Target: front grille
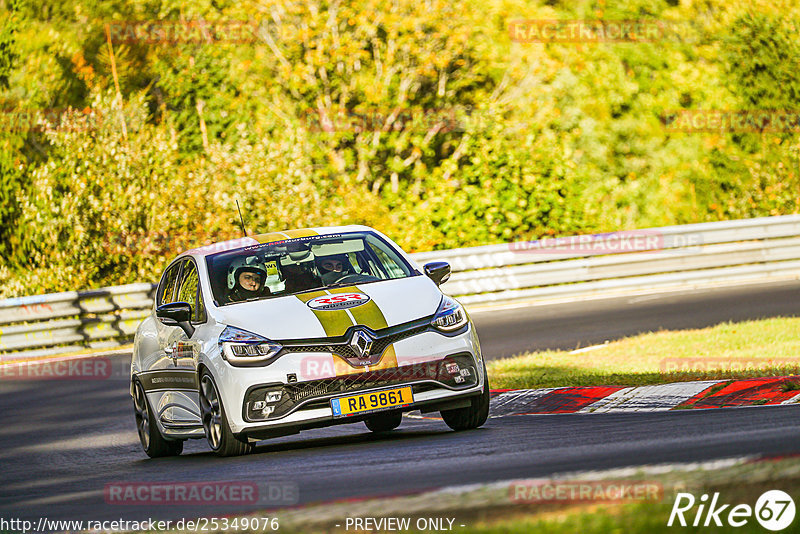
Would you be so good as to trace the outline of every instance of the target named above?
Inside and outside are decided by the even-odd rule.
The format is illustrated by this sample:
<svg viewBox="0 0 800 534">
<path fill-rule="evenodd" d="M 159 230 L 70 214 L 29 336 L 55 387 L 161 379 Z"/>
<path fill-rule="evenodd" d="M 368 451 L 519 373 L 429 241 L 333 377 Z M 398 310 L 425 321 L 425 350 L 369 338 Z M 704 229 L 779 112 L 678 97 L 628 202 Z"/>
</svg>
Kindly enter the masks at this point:
<svg viewBox="0 0 800 534">
<path fill-rule="evenodd" d="M 428 326 L 423 326 L 388 335 L 384 337 L 377 338 L 373 344 L 371 354 L 381 354 L 392 344 L 404 339 L 420 334 L 428 329 Z"/>
<path fill-rule="evenodd" d="M 295 344 L 290 341 L 283 343 L 282 353 L 328 352 L 342 357 L 354 366 L 373 365 L 377 362 L 388 347 L 394 343 L 422 333 L 429 330 L 427 319 L 425 324 L 420 326 L 418 322 L 412 325 L 383 329 L 375 332 L 373 338 L 374 340 L 369 354 L 359 358 L 349 344 L 353 329 L 348 330 L 348 334 L 341 336 L 342 342 L 324 343 L 299 343 Z M 398 331 L 398 327 L 403 329 Z"/>
<path fill-rule="evenodd" d="M 437 361 L 386 369 L 297 383 L 255 388 L 248 393 L 245 403 L 245 419 L 249 421 L 275 419 L 288 414 L 304 403 L 309 407 L 318 407 L 327 403 L 327 398 L 343 394 L 364 390 L 401 385 L 423 381 L 435 382 L 452 389 L 465 389 L 477 385 L 478 377 L 473 358 L 466 352 Z M 273 392 L 281 390 L 281 400 L 271 405 L 275 408 L 265 417 L 253 408 L 253 403 L 263 401 L 268 391 Z M 312 401 L 320 398 L 320 402 Z"/>
<path fill-rule="evenodd" d="M 384 387 L 420 380 L 436 380 L 439 376 L 439 362 L 430 362 L 432 363 L 414 365 L 331 378 L 287 385 L 286 390 L 295 403 L 299 403 L 308 398 L 325 395 L 345 393 L 371 388 Z"/>
</svg>

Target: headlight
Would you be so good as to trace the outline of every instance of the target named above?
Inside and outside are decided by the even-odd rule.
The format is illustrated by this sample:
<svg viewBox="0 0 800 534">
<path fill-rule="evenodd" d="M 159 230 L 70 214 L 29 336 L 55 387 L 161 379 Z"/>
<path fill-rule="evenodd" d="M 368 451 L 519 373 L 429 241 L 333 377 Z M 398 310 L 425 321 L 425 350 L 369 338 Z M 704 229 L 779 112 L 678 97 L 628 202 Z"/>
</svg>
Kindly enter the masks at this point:
<svg viewBox="0 0 800 534">
<path fill-rule="evenodd" d="M 281 349 L 281 345 L 256 334 L 228 325 L 220 335 L 219 340 L 223 357 L 233 365 L 244 365 L 258 363 L 267 363 L 275 357 Z"/>
<path fill-rule="evenodd" d="M 440 305 L 431 324 L 433 326 L 439 330 L 447 332 L 456 330 L 466 325 L 468 321 L 466 313 L 463 307 L 454 299 L 445 295 L 443 297 Z"/>
</svg>

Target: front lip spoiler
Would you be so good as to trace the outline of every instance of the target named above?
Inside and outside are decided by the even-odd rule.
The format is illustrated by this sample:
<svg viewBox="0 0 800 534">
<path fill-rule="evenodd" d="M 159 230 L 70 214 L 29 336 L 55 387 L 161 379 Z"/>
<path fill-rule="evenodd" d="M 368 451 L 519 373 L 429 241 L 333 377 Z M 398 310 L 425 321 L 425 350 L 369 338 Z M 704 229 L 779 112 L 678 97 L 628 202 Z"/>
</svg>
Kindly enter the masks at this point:
<svg viewBox="0 0 800 534">
<path fill-rule="evenodd" d="M 335 418 L 331 415 L 300 421 L 288 423 L 280 423 L 247 427 L 235 435 L 241 439 L 253 438 L 259 440 L 299 433 L 302 430 L 306 430 L 363 421 L 381 412 L 373 412 L 371 413 L 342 418 Z M 460 403 L 481 394 L 483 387 L 483 382 L 460 395 L 454 395 L 443 398 L 420 401 L 416 401 L 412 404 L 403 408 L 385 410 L 387 412 L 396 411 L 407 412 L 422 409 L 428 409 L 428 411 L 438 411 L 442 409 L 449 409 L 458 408 Z"/>
<path fill-rule="evenodd" d="M 357 390 L 349 392 L 344 392 L 332 393 L 321 396 L 309 398 L 301 402 L 292 408 L 292 410 L 281 416 L 270 421 L 278 421 L 295 413 L 304 406 L 314 402 L 327 401 L 333 398 L 342 397 L 351 395 L 368 393 L 376 391 L 381 391 L 390 388 L 396 388 L 409 386 L 428 385 L 434 385 L 439 389 L 444 389 L 455 392 L 468 391 L 476 386 L 468 389 L 460 390 L 434 380 L 424 380 L 386 386 L 367 388 L 363 390 Z M 279 386 L 273 382 L 268 384 L 255 385 L 248 388 L 245 394 L 245 399 L 247 398 L 251 390 L 264 387 Z M 246 406 L 243 406 L 243 419 L 245 423 L 261 423 L 264 421 L 254 421 L 249 419 L 246 412 Z"/>
</svg>

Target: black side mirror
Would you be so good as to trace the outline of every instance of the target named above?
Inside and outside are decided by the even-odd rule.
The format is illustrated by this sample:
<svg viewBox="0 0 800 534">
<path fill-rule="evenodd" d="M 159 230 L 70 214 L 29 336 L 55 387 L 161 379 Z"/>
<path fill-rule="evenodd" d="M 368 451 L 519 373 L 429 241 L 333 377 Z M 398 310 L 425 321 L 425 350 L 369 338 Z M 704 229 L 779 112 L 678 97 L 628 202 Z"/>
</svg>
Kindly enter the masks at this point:
<svg viewBox="0 0 800 534">
<path fill-rule="evenodd" d="M 192 310 L 190 304 L 185 302 L 173 302 L 158 306 L 156 310 L 156 317 L 164 324 L 168 326 L 178 326 L 186 333 L 187 337 L 191 337 L 195 330 L 194 326 L 191 323 Z"/>
<path fill-rule="evenodd" d="M 432 279 L 437 285 L 441 285 L 449 279 L 451 272 L 451 268 L 448 262 L 431 262 L 424 265 L 424 271 L 425 275 Z"/>
</svg>

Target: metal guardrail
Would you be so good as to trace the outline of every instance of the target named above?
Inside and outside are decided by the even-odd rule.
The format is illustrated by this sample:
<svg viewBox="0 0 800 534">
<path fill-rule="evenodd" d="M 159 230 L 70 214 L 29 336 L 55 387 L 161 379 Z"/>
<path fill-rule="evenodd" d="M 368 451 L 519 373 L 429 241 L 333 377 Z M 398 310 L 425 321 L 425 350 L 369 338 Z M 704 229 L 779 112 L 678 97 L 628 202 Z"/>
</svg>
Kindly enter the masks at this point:
<svg viewBox="0 0 800 534">
<path fill-rule="evenodd" d="M 442 288 L 467 305 L 522 300 L 577 297 L 675 287 L 690 287 L 715 283 L 784 278 L 800 278 L 800 215 L 783 216 L 667 227 L 585 236 L 417 253 L 411 256 L 420 264 L 440 260 L 450 262 L 454 274 Z M 0 360 L 33 357 L 74 351 L 86 348 L 107 348 L 129 343 L 138 324 L 150 312 L 155 285 L 143 283 L 87 291 L 71 292 L 0 300 Z"/>
<path fill-rule="evenodd" d="M 561 298 L 598 295 L 611 292 L 636 291 L 677 286 L 694 286 L 759 279 L 800 278 L 800 215 L 781 216 L 656 228 L 598 235 L 427 252 L 414 255 L 418 264 L 437 260 L 450 262 L 454 274 L 443 288 L 466 305 L 473 305 L 518 300 Z"/>
<path fill-rule="evenodd" d="M 0 360 L 33 357 L 72 352 L 87 348 L 111 348 L 129 343 L 140 321 L 147 316 L 152 306 L 155 286 L 147 283 L 139 283 L 93 290 L 32 296 L 0 300 Z"/>
</svg>

